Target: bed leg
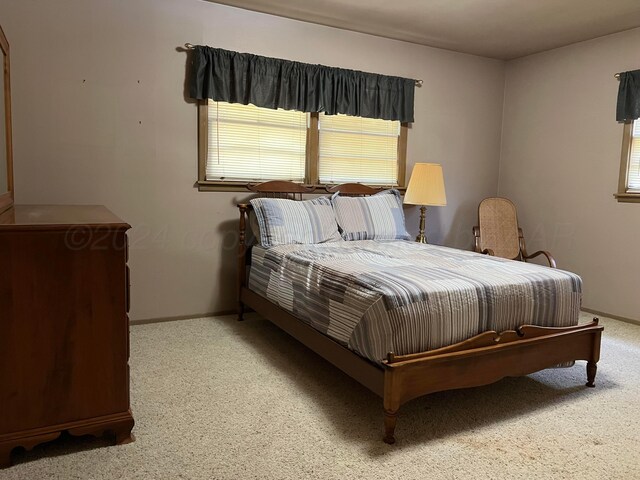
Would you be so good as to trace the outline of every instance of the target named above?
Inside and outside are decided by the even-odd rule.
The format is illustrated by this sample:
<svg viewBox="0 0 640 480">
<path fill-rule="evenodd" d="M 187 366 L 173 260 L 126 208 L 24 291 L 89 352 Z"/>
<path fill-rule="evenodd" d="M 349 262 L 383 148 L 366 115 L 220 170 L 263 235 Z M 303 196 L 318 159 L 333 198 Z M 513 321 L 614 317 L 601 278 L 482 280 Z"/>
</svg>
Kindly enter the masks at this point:
<svg viewBox="0 0 640 480">
<path fill-rule="evenodd" d="M 396 425 L 398 412 L 384 409 L 384 424 L 385 434 L 383 438 L 383 441 L 388 444 L 395 444 L 395 438 L 394 433 Z"/>
<path fill-rule="evenodd" d="M 238 305 L 238 315 L 237 320 L 239 321 L 243 321 L 244 319 L 245 306 L 243 302 L 239 302 Z"/>
<path fill-rule="evenodd" d="M 590 360 L 587 364 L 587 377 L 588 381 L 586 384 L 587 387 L 595 387 L 595 379 L 597 371 L 597 366 L 596 362 L 591 362 Z"/>
</svg>

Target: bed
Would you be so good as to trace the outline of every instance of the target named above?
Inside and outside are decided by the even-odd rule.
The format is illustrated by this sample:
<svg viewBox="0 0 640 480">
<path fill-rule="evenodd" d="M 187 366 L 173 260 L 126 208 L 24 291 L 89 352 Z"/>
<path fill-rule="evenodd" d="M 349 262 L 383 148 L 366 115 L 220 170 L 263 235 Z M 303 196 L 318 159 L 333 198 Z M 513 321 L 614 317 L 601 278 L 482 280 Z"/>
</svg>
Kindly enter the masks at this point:
<svg viewBox="0 0 640 480">
<path fill-rule="evenodd" d="M 244 307 L 250 307 L 371 390 L 383 398 L 385 443 L 394 443 L 397 418 L 401 405 L 417 397 L 440 391 L 490 384 L 505 377 L 526 375 L 543 369 L 580 360 L 587 360 L 587 386 L 593 387 L 599 358 L 602 328 L 596 319 L 586 325 L 577 325 L 581 291 L 581 278 L 569 272 L 453 249 L 400 240 L 358 240 L 311 244 L 293 244 L 268 247 L 249 246 L 247 239 L 248 214 L 253 207 L 249 204 L 240 204 L 238 268 L 239 319 L 243 319 Z M 249 187 L 255 192 L 267 197 L 300 199 L 314 189 L 288 182 L 267 182 Z M 339 192 L 343 197 L 375 195 L 379 190 L 356 184 L 346 184 L 329 189 L 329 193 Z"/>
</svg>

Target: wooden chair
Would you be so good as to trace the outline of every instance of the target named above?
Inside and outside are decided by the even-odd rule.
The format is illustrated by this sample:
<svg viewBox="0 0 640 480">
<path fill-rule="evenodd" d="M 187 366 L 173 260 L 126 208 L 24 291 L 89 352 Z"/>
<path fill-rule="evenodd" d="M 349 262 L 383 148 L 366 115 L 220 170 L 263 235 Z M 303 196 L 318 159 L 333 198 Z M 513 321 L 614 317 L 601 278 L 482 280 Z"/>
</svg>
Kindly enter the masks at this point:
<svg viewBox="0 0 640 480">
<path fill-rule="evenodd" d="M 522 229 L 518 227 L 516 207 L 509 199 L 496 197 L 483 199 L 478 208 L 479 226 L 473 227 L 475 242 L 474 251 L 515 260 L 526 261 L 540 255 L 545 256 L 551 268 L 556 268 L 556 262 L 548 251 L 538 251 L 530 255 L 527 252 Z"/>
</svg>

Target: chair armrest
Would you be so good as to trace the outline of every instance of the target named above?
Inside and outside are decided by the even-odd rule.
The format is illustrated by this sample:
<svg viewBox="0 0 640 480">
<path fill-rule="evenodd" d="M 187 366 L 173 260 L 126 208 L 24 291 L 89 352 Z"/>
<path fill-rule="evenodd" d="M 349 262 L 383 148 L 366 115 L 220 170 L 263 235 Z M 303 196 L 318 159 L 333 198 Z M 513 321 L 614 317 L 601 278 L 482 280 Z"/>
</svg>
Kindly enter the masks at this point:
<svg viewBox="0 0 640 480">
<path fill-rule="evenodd" d="M 475 239 L 474 251 L 477 253 L 487 254 L 491 256 L 495 256 L 493 250 L 489 249 L 485 249 L 481 250 L 480 243 L 480 229 L 478 226 L 474 226 L 473 229 L 474 241 Z"/>
<path fill-rule="evenodd" d="M 555 259 L 553 258 L 549 252 L 545 251 L 538 251 L 530 255 L 523 255 L 523 258 L 526 262 L 526 260 L 531 259 L 540 255 L 544 255 L 546 258 L 551 268 L 557 268 Z"/>
</svg>

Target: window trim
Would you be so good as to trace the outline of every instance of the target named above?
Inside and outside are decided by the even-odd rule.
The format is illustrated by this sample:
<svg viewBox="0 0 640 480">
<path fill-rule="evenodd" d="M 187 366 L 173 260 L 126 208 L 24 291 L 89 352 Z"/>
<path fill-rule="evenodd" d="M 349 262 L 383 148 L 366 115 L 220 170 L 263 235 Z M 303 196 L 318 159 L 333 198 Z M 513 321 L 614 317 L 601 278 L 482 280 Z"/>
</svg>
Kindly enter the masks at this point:
<svg viewBox="0 0 640 480">
<path fill-rule="evenodd" d="M 248 191 L 247 185 L 252 182 L 232 181 L 214 181 L 206 179 L 206 163 L 208 155 L 208 100 L 199 100 L 198 105 L 198 179 L 196 183 L 199 191 L 211 191 L 244 192 Z M 319 188 L 324 188 L 330 185 L 319 183 L 319 131 L 318 127 L 319 113 L 311 113 L 307 134 L 306 163 L 304 185 Z M 398 139 L 398 185 L 392 186 L 384 186 L 376 185 L 377 188 L 384 187 L 395 188 L 401 191 L 406 191 L 406 165 L 407 141 L 409 124 L 403 121 L 400 125 L 400 131 Z"/>
<path fill-rule="evenodd" d="M 623 126 L 623 135 L 621 157 L 619 177 L 618 190 L 614 195 L 618 202 L 627 203 L 640 203 L 640 193 L 630 192 L 627 191 L 629 166 L 632 143 L 632 139 L 633 121 L 626 121 Z"/>
</svg>

